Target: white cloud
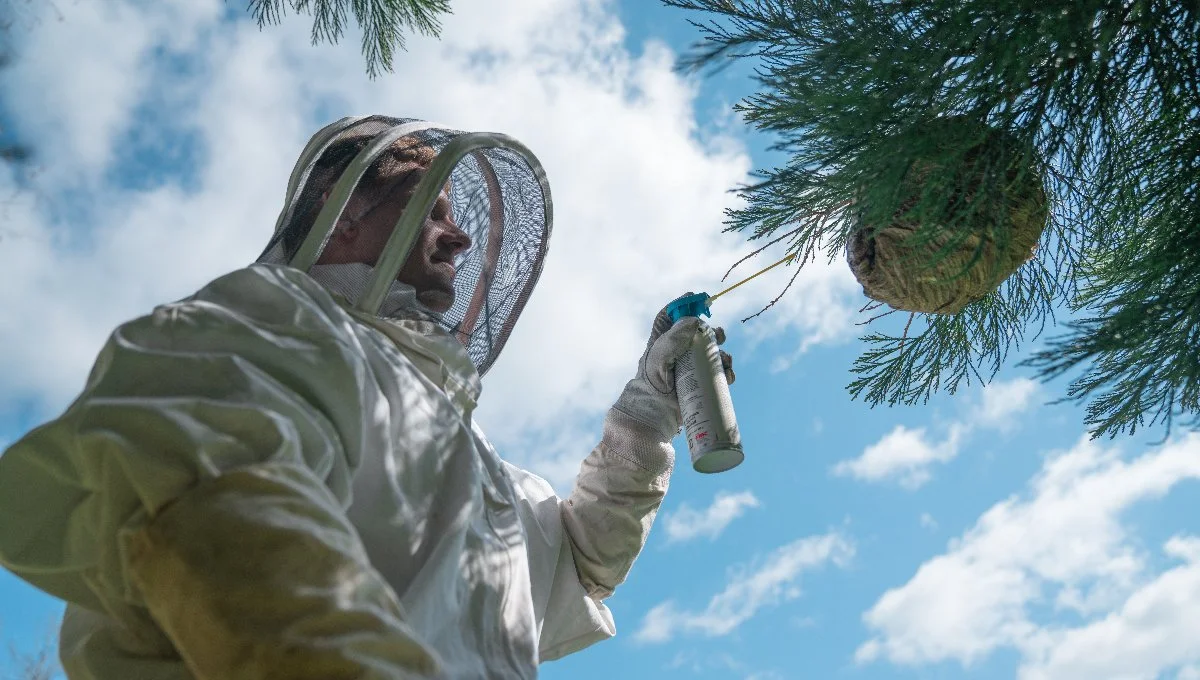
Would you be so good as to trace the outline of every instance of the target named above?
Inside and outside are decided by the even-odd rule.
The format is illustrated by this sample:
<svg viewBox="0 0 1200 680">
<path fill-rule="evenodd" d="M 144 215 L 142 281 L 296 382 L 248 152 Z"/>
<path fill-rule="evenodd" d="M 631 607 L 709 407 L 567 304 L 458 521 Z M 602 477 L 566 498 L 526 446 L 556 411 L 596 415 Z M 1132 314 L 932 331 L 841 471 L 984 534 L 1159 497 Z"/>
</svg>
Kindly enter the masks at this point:
<svg viewBox="0 0 1200 680">
<path fill-rule="evenodd" d="M 641 627 L 635 635 L 637 640 L 647 643 L 665 642 L 680 634 L 693 634 L 708 637 L 727 635 L 762 609 L 801 596 L 797 583 L 802 574 L 831 562 L 844 567 L 854 554 L 854 547 L 848 539 L 836 533 L 803 538 L 777 549 L 758 566 L 745 566 L 734 570 L 727 588 L 710 599 L 705 609 L 698 611 L 680 610 L 672 600 L 655 605 L 645 616 Z"/>
<path fill-rule="evenodd" d="M 903 488 L 912 489 L 920 487 L 930 479 L 929 468 L 935 463 L 944 463 L 958 455 L 962 431 L 961 427 L 953 427 L 945 439 L 939 442 L 931 442 L 924 428 L 911 429 L 899 424 L 878 442 L 866 448 L 858 458 L 839 462 L 831 469 L 834 475 L 849 476 L 866 481 L 879 481 L 894 478 Z"/>
<path fill-rule="evenodd" d="M 931 479 L 933 465 L 946 463 L 958 456 L 964 442 L 979 428 L 1011 430 L 1012 418 L 1028 408 L 1039 389 L 1037 383 L 1028 379 L 1020 378 L 1010 381 L 993 383 L 983 387 L 979 404 L 962 418 L 947 425 L 945 437 L 935 442 L 924 428 L 908 428 L 902 425 L 896 427 L 877 442 L 867 447 L 859 457 L 839 462 L 830 469 L 833 474 L 872 482 L 895 481 L 903 487 L 911 490 L 921 487 Z"/>
<path fill-rule="evenodd" d="M 885 593 L 863 617 L 874 636 L 856 651 L 859 662 L 886 659 L 896 664 L 914 665 L 954 660 L 968 666 L 1001 648 L 1013 648 L 1021 654 L 1021 676 L 1031 679 L 1157 678 L 1162 671 L 1200 660 L 1193 633 L 1200 624 L 1200 541 L 1193 538 L 1173 538 L 1164 549 L 1183 564 L 1158 574 L 1148 574 L 1148 559 L 1120 522 L 1123 512 L 1140 503 L 1163 496 L 1181 481 L 1200 478 L 1200 434 L 1191 433 L 1130 461 L 1122 460 L 1117 451 L 1085 439 L 1068 451 L 1050 456 L 1024 496 L 1014 496 L 994 505 L 943 554 L 926 561 L 908 582 Z M 1077 626 L 1064 622 L 1064 612 L 1081 621 Z"/>
<path fill-rule="evenodd" d="M 1200 662 L 1200 647 L 1196 642 L 1196 631 L 1200 630 L 1200 537 L 1174 537 L 1165 544 L 1163 552 L 1183 563 L 1165 571 L 1133 592 L 1119 609 L 1078 628 L 1052 632 L 1052 643 L 1022 666 L 1020 676 L 1024 680 L 1065 680 L 1103 678 L 1155 678 L 1163 671 L 1183 664 Z M 1178 677 L 1194 674 L 1195 667 L 1185 667 L 1179 671 Z"/>
<path fill-rule="evenodd" d="M 675 511 L 665 516 L 661 521 L 669 542 L 682 542 L 703 536 L 713 539 L 720 535 L 731 522 L 743 514 L 747 509 L 759 507 L 760 503 L 751 491 L 744 491 L 733 494 L 722 492 L 717 493 L 711 505 L 703 510 L 696 510 L 684 503 Z"/>
<path fill-rule="evenodd" d="M 919 520 L 920 526 L 931 530 L 935 530 L 939 527 L 937 522 L 930 513 L 926 512 L 921 514 Z"/>
<path fill-rule="evenodd" d="M 5 89 L 21 96 L 5 96 L 5 105 L 23 133 L 37 137 L 39 153 L 58 162 L 47 163 L 48 179 L 64 181 L 103 170 L 111 160 L 115 138 L 127 129 L 138 103 L 151 96 L 149 72 L 154 68 L 146 56 L 158 46 L 171 53 L 197 49 L 197 37 L 219 19 L 224 4 L 210 0 L 159 2 L 152 11 L 129 2 L 87 2 L 59 3 L 61 11 L 45 7 L 29 12 L 6 37 L 22 42 L 16 66 L 7 71 Z"/>
<path fill-rule="evenodd" d="M 17 285 L 0 288 L 0 375 L 6 376 L 0 410 L 32 402 L 43 416 L 62 408 L 81 387 L 96 353 L 113 326 L 254 259 L 269 236 L 294 156 L 317 127 L 340 115 L 377 112 L 425 118 L 464 128 L 507 132 L 532 148 L 546 167 L 554 195 L 556 228 L 542 280 L 500 361 L 487 378 L 478 416 L 504 454 L 543 470 L 561 487 L 571 457 L 582 458 L 595 440 L 599 416 L 633 372 L 655 311 L 679 292 L 715 284 L 729 263 L 750 249 L 738 235 L 721 233 L 723 213 L 737 202 L 728 190 L 746 179 L 751 163 L 741 139 L 698 127 L 694 107 L 698 83 L 673 71 L 673 54 L 652 42 L 640 56 L 629 53 L 610 4 L 599 0 L 527 0 L 520 3 L 462 0 L 446 20 L 443 41 L 415 36 L 396 60 L 396 74 L 368 81 L 354 34 L 337 46 L 309 45 L 310 18 L 294 18 L 261 31 L 247 20 L 230 21 L 220 0 L 166 0 L 148 5 L 127 0 L 63 5 L 63 21 L 46 21 L 21 34 L 20 58 L 6 74 L 3 93 L 17 130 L 38 140 L 44 167 L 28 189 L 0 169 L 0 195 L 16 194 L 4 217 L 19 230 L 0 247 L 0 266 Z M 750 341 L 783 334 L 797 347 L 842 339 L 855 298 L 840 267 L 814 267 L 765 321 L 746 328 Z M 729 325 L 775 295 L 784 279 L 766 277 L 720 303 L 717 321 Z M 179 150 L 184 139 L 197 151 L 168 172 L 129 169 L 117 163 L 135 148 L 160 161 Z M 607 305 L 602 325 L 583 301 L 599 299 Z"/>
<path fill-rule="evenodd" d="M 1009 381 L 992 383 L 983 387 L 981 408 L 974 418 L 979 425 L 1007 429 L 1011 426 L 1011 418 L 1026 410 L 1031 404 L 1032 400 L 1039 392 L 1039 385 L 1036 381 L 1026 378 L 1020 378 Z"/>
</svg>

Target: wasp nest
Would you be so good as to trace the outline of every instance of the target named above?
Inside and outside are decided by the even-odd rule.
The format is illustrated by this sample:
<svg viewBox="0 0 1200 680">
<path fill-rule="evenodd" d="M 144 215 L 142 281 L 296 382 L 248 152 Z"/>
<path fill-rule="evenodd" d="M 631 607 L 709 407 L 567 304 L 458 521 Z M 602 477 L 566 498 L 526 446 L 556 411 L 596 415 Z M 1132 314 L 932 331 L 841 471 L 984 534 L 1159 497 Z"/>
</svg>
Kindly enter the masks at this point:
<svg viewBox="0 0 1200 680">
<path fill-rule="evenodd" d="M 895 143 L 919 145 L 921 149 L 901 180 L 899 194 L 891 208 L 859 202 L 853 212 L 855 222 L 847 247 L 847 259 L 866 296 L 904 311 L 952 314 L 992 292 L 1032 256 L 1048 221 L 1049 207 L 1036 154 L 1012 136 L 964 117 L 941 118 Z"/>
</svg>

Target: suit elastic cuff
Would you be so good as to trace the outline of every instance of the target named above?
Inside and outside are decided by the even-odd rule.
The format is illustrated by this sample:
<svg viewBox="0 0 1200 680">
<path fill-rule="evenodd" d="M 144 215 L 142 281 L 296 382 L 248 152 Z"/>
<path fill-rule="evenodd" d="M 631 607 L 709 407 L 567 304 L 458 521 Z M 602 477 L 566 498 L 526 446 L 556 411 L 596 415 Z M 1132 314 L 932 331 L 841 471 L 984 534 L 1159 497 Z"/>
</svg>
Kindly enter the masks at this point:
<svg viewBox="0 0 1200 680">
<path fill-rule="evenodd" d="M 669 440 L 664 441 L 662 436 L 657 430 L 615 407 L 609 410 L 605 420 L 601 446 L 612 453 L 631 462 L 656 477 L 665 474 L 669 474 L 674 465 L 674 450 Z"/>
</svg>

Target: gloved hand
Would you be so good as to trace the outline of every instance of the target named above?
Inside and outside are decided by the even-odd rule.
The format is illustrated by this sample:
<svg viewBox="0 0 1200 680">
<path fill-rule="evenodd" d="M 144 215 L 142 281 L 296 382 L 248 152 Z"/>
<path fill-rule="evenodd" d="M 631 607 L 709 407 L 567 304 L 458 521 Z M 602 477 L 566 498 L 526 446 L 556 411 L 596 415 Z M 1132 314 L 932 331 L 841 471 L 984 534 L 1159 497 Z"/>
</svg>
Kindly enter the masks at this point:
<svg viewBox="0 0 1200 680">
<path fill-rule="evenodd" d="M 645 544 L 655 516 L 668 487 L 675 456 L 671 441 L 681 428 L 680 408 L 675 390 L 675 361 L 692 347 L 701 320 L 688 316 L 673 325 L 664 308 L 654 319 L 646 348 L 639 360 L 636 374 L 608 412 L 600 445 L 583 461 L 573 491 L 562 507 L 562 516 L 579 579 L 589 596 L 600 601 L 609 596 L 624 579 Z M 727 377 L 732 381 L 732 358 L 722 352 Z M 724 332 L 714 328 L 719 343 L 724 341 Z"/>
<path fill-rule="evenodd" d="M 606 438 L 615 440 L 613 429 L 621 430 L 617 451 L 650 469 L 661 465 L 664 446 L 666 451 L 672 453 L 669 443 L 680 430 L 682 422 L 675 386 L 675 361 L 690 349 L 702 320 L 695 317 L 684 317 L 673 325 L 665 307 L 655 317 L 645 351 L 639 361 L 636 375 L 627 384 L 612 408 L 606 426 Z M 733 383 L 732 357 L 724 352 L 720 352 L 728 381 Z M 723 329 L 715 328 L 718 345 L 724 342 L 725 336 Z"/>
</svg>

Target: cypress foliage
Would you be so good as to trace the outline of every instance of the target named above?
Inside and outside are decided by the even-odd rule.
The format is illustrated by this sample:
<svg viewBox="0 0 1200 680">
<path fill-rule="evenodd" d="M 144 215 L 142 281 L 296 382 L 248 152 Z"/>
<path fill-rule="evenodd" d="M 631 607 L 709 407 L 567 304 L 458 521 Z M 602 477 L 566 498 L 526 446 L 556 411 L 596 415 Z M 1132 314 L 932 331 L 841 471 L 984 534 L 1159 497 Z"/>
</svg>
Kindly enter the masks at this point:
<svg viewBox="0 0 1200 680">
<path fill-rule="evenodd" d="M 405 32 L 414 31 L 425 35 L 438 36 L 440 32 L 439 14 L 450 13 L 450 0 L 249 0 L 248 10 L 256 19 L 260 28 L 269 24 L 277 24 L 289 9 L 298 13 L 311 15 L 314 20 L 312 39 L 314 44 L 324 41 L 335 44 L 340 40 L 351 15 L 363 31 L 362 48 L 368 75 L 372 78 L 378 77 L 381 72 L 391 72 L 394 55 L 397 49 L 404 50 Z"/>
<path fill-rule="evenodd" d="M 740 58 L 756 61 L 757 92 L 736 107 L 748 123 L 776 138 L 775 149 L 788 155 L 785 166 L 762 171 L 741 191 L 748 203 L 728 215 L 728 228 L 765 243 L 786 242 L 802 263 L 841 257 L 855 225 L 855 206 L 895 206 L 913 164 L 942 166 L 950 176 L 964 165 L 963 150 L 917 134 L 933 120 L 954 116 L 971 118 L 1035 150 L 1049 201 L 1049 220 L 1034 257 L 994 291 L 953 314 L 915 314 L 874 321 L 865 349 L 852 366 L 851 394 L 873 405 L 922 402 L 934 392 L 990 380 L 1015 348 L 1043 333 L 1057 310 L 1070 310 L 1072 318 L 1028 362 L 1045 379 L 1068 376 L 1068 400 L 1085 401 L 1093 436 L 1133 433 L 1139 427 L 1200 422 L 1200 0 L 664 0 L 665 4 L 693 11 L 704 38 L 682 62 L 686 69 L 718 68 Z M 951 199 L 935 185 L 921 193 L 917 213 L 937 214 Z M 955 237 L 953 220 L 929 220 L 922 238 Z M 895 330 L 877 330 L 894 320 Z"/>
</svg>

